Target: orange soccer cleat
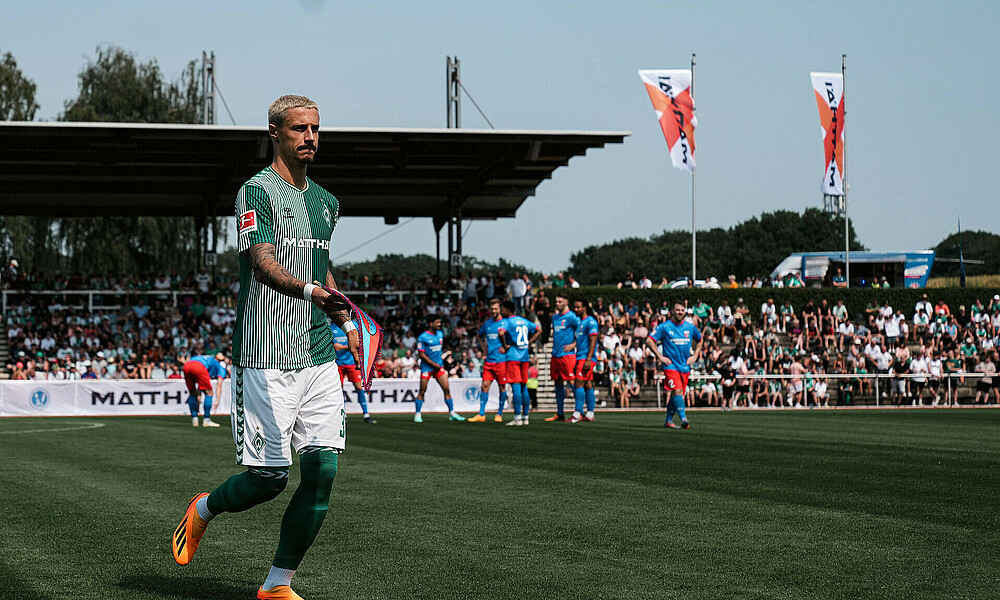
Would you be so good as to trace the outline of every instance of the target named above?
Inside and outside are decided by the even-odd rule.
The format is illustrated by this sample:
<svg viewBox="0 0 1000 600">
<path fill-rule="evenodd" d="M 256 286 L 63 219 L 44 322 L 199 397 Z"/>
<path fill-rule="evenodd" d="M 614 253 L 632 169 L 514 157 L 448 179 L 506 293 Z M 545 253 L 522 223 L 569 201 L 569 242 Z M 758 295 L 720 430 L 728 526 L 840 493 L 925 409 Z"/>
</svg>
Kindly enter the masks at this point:
<svg viewBox="0 0 1000 600">
<path fill-rule="evenodd" d="M 201 518 L 196 509 L 196 502 L 209 493 L 199 493 L 191 500 L 180 523 L 173 533 L 172 542 L 173 557 L 178 564 L 183 566 L 189 564 L 195 553 L 202 537 L 207 527 L 208 523 Z"/>
<path fill-rule="evenodd" d="M 467 419 L 467 422 L 484 422 L 487 420 L 486 419 L 484 415 L 478 415 L 478 414 L 474 416 Z"/>
<path fill-rule="evenodd" d="M 266 590 L 262 586 L 258 591 L 256 596 L 258 600 L 303 600 L 303 598 L 296 593 L 288 585 L 282 585 Z"/>
</svg>

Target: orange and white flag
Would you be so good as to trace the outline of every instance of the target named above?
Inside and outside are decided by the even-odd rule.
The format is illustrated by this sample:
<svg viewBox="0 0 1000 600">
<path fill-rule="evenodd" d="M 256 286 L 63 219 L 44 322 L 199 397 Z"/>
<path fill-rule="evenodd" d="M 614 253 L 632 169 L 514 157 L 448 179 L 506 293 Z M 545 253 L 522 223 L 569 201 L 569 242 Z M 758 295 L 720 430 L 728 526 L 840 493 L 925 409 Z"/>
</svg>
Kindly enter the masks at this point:
<svg viewBox="0 0 1000 600">
<path fill-rule="evenodd" d="M 821 131 L 824 145 L 825 173 L 821 188 L 824 195 L 844 196 L 843 170 L 844 166 L 844 131 L 845 125 L 844 112 L 843 75 L 839 73 L 812 72 L 810 74 L 821 121 Z"/>
<path fill-rule="evenodd" d="M 693 173 L 695 166 L 695 149 L 694 130 L 697 125 L 697 120 L 694 115 L 694 103 L 691 93 L 692 70 L 640 70 L 639 74 L 649 95 L 668 146 L 673 166 Z"/>
</svg>

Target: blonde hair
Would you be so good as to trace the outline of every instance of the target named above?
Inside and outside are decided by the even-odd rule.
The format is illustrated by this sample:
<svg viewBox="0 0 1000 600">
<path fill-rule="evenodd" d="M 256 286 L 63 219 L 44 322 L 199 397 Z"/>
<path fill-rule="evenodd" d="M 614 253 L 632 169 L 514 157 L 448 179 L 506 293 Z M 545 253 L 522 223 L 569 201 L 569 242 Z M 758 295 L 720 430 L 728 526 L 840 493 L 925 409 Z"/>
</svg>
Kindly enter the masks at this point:
<svg viewBox="0 0 1000 600">
<path fill-rule="evenodd" d="M 278 98 L 270 104 L 268 111 L 268 123 L 280 127 L 284 124 L 287 111 L 296 108 L 303 108 L 318 109 L 317 104 L 305 96 L 291 95 L 285 95 Z"/>
</svg>

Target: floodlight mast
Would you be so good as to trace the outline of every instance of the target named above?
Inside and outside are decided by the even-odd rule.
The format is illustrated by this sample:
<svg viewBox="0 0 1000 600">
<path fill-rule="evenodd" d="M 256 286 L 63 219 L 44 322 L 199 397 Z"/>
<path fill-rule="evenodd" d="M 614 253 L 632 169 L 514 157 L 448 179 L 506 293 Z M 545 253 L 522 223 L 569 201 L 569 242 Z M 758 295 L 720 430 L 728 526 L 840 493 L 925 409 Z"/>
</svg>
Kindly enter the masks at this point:
<svg viewBox="0 0 1000 600">
<path fill-rule="evenodd" d="M 215 62 L 214 50 L 210 54 L 202 51 L 202 102 L 203 110 L 202 112 L 203 124 L 208 125 L 212 125 L 216 124 L 215 98 L 215 80 L 214 76 Z"/>
</svg>

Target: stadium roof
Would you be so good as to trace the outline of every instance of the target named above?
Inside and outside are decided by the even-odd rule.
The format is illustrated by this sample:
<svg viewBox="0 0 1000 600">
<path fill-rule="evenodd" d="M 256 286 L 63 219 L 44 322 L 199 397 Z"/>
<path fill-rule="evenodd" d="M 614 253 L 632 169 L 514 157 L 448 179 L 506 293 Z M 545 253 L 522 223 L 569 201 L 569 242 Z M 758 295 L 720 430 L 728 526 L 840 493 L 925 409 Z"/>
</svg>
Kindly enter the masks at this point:
<svg viewBox="0 0 1000 600">
<path fill-rule="evenodd" d="M 143 215 L 232 215 L 236 191 L 243 182 L 270 163 L 271 145 L 262 128 L 158 124 L 0 122 L 0 214 L 82 216 L 134 214 Z M 460 207 L 464 219 L 511 217 L 542 181 L 551 177 L 554 170 L 590 149 L 622 142 L 629 132 L 535 131 L 505 131 L 453 129 L 326 128 L 322 130 L 320 149 L 309 177 L 339 197 L 342 216 L 441 217 Z"/>
</svg>

